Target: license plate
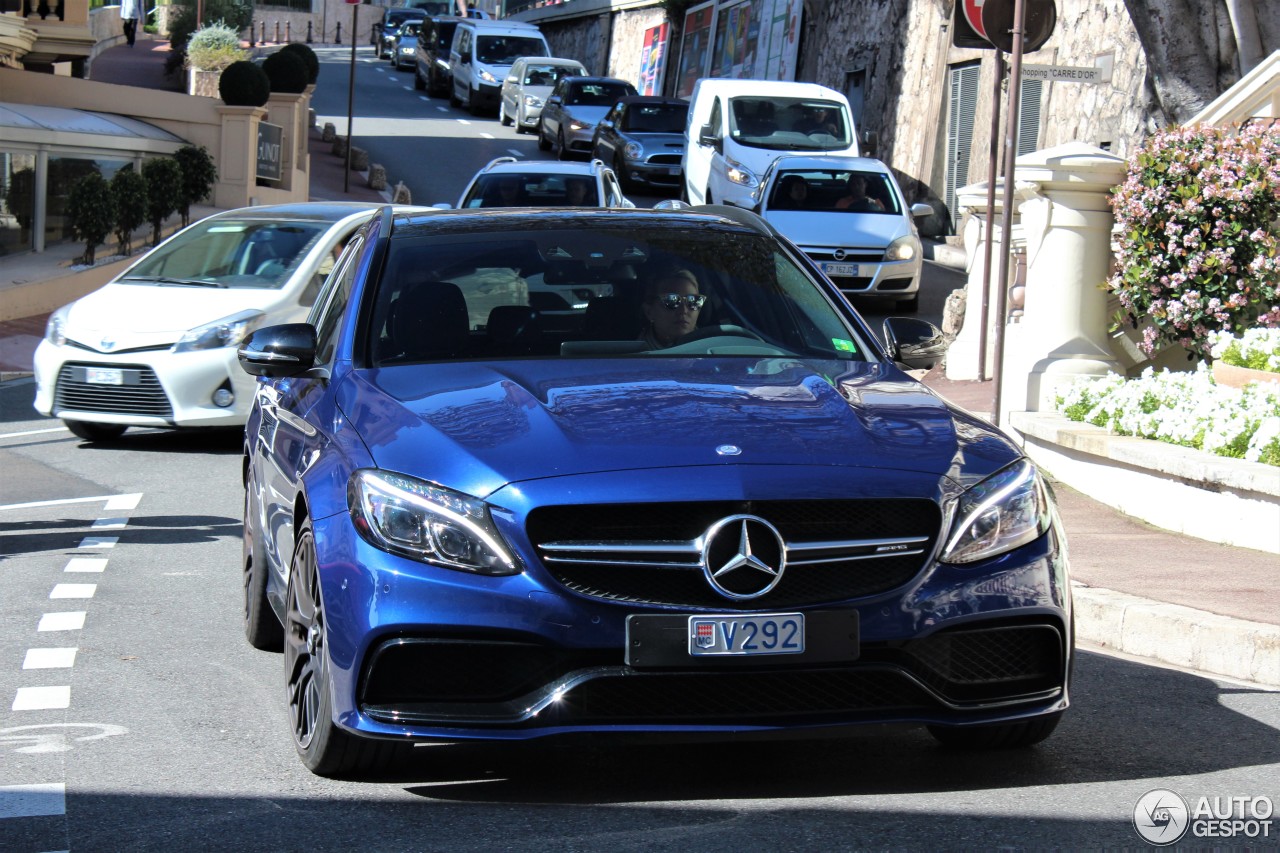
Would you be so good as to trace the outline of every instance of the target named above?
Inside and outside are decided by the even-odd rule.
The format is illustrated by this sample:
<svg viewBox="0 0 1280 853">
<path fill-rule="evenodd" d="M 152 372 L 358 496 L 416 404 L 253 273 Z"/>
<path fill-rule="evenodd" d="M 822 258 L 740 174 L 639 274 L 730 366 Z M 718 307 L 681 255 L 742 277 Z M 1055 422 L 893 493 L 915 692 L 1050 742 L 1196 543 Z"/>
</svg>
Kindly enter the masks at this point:
<svg viewBox="0 0 1280 853">
<path fill-rule="evenodd" d="M 804 615 L 800 613 L 760 614 L 746 616 L 690 616 L 688 622 L 688 652 L 693 657 L 730 655 L 739 656 L 798 654 L 805 651 Z"/>
<path fill-rule="evenodd" d="M 849 277 L 858 277 L 858 265 L 854 263 L 842 263 L 824 262 L 821 265 L 823 272 L 830 276 Z"/>
<path fill-rule="evenodd" d="M 86 382 L 90 384 L 111 385 L 123 385 L 123 370 L 116 368 L 86 367 Z"/>
<path fill-rule="evenodd" d="M 681 174 L 681 167 L 675 166 L 666 168 L 666 174 L 670 176 L 677 176 Z"/>
</svg>

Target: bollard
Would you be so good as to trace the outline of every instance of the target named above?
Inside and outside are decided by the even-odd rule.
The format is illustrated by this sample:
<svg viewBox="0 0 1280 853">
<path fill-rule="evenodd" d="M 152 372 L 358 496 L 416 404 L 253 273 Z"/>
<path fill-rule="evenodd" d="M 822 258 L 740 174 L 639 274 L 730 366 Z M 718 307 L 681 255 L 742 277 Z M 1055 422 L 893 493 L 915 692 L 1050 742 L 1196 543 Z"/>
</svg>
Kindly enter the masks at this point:
<svg viewBox="0 0 1280 853">
<path fill-rule="evenodd" d="M 252 48 L 257 46 L 256 35 L 256 27 L 251 20 L 248 30 L 248 35 L 249 47 Z"/>
<path fill-rule="evenodd" d="M 276 19 L 274 30 L 274 41 L 276 44 L 280 44 L 280 21 Z"/>
<path fill-rule="evenodd" d="M 266 41 L 266 24 L 265 20 L 260 22 L 260 34 L 258 39 L 259 43 L 265 45 Z"/>
<path fill-rule="evenodd" d="M 357 146 L 350 146 L 350 169 L 353 171 L 367 171 L 369 167 L 369 156 L 367 150 Z"/>
<path fill-rule="evenodd" d="M 368 186 L 372 189 L 380 191 L 386 189 L 387 181 L 385 167 L 380 164 L 371 164 L 369 168 L 368 179 Z"/>
<path fill-rule="evenodd" d="M 334 122 L 326 122 L 323 127 L 322 132 L 322 141 L 330 143 L 334 142 L 336 139 L 336 130 Z"/>
<path fill-rule="evenodd" d="M 335 42 L 338 46 L 342 44 L 342 27 L 341 22 L 338 22 L 336 28 L 336 35 Z"/>
<path fill-rule="evenodd" d="M 306 44 L 313 44 L 312 29 L 312 21 L 308 20 L 307 27 Z"/>
<path fill-rule="evenodd" d="M 285 26 L 285 43 L 291 43 L 292 40 L 291 35 L 291 21 L 286 21 Z"/>
</svg>

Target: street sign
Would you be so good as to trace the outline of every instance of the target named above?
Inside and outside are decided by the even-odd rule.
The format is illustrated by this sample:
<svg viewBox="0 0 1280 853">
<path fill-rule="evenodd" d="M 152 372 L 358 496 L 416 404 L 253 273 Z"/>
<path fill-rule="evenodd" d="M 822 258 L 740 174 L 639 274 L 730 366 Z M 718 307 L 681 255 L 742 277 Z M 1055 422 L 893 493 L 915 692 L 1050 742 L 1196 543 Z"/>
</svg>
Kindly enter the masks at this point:
<svg viewBox="0 0 1280 853">
<path fill-rule="evenodd" d="M 1048 41 L 1054 30 L 1057 20 L 1057 10 L 1054 0 L 1024 0 L 1022 53 L 1030 53 L 1038 50 Z M 981 5 L 982 32 L 987 40 L 1005 53 L 1013 53 L 1013 28 L 1016 0 L 985 0 Z"/>
<path fill-rule="evenodd" d="M 258 146 L 256 176 L 261 179 L 272 181 L 280 181 L 282 177 L 282 148 L 283 130 L 282 126 L 259 121 L 258 130 Z"/>
<path fill-rule="evenodd" d="M 1103 69 L 1095 67 L 1084 67 L 1025 64 L 1021 67 L 1023 79 L 1033 79 L 1052 82 L 1068 82 L 1092 84 L 1098 84 L 1103 82 Z"/>
<path fill-rule="evenodd" d="M 987 34 L 982 23 L 982 10 L 985 0 L 962 0 L 962 10 L 966 21 L 978 36 L 987 39 Z"/>
<path fill-rule="evenodd" d="M 992 44 L 971 25 L 966 14 L 966 5 L 973 0 L 964 0 L 964 2 L 956 2 L 953 7 L 951 24 L 950 29 L 952 46 L 959 48 L 994 50 L 996 46 Z"/>
</svg>

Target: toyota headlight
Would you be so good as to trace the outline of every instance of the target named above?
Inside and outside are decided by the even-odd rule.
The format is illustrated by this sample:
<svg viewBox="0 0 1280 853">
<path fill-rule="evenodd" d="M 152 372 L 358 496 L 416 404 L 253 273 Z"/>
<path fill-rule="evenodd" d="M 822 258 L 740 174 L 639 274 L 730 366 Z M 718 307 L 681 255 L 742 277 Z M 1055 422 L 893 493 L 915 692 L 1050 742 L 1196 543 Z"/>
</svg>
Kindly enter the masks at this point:
<svg viewBox="0 0 1280 853">
<path fill-rule="evenodd" d="M 494 84 L 498 82 L 497 78 L 488 70 L 481 70 L 478 75 L 483 81 Z"/>
<path fill-rule="evenodd" d="M 1050 528 L 1052 513 L 1048 491 L 1039 473 L 1032 463 L 1024 459 L 972 487 L 958 498 L 951 516 L 954 520 L 941 558 L 942 562 L 963 564 L 982 560 L 1002 554 L 1035 540 Z"/>
<path fill-rule="evenodd" d="M 740 164 L 730 161 L 727 168 L 726 177 L 733 183 L 748 187 L 756 187 L 758 184 L 758 179 L 752 172 L 744 167 Z"/>
<path fill-rule="evenodd" d="M 262 323 L 265 315 L 258 311 L 247 310 L 194 328 L 185 333 L 172 348 L 173 353 L 213 349 L 236 346 Z"/>
<path fill-rule="evenodd" d="M 886 250 L 885 257 L 886 261 L 907 261 L 917 257 L 920 253 L 919 240 L 913 235 L 905 235 L 894 240 Z"/>
<path fill-rule="evenodd" d="M 533 109 L 541 109 L 544 105 L 544 100 L 533 95 L 524 95 L 524 103 L 526 107 Z"/>
<path fill-rule="evenodd" d="M 45 339 L 50 343 L 56 346 L 63 346 L 66 342 L 66 325 L 71 305 L 66 305 L 53 312 L 47 321 L 45 333 Z"/>
<path fill-rule="evenodd" d="M 518 570 L 516 562 L 493 523 L 486 504 L 481 500 L 413 478 L 386 472 L 362 469 L 351 475 L 347 490 L 349 512 L 356 529 L 365 540 L 375 547 L 432 565 L 489 575 L 515 574 Z"/>
<path fill-rule="evenodd" d="M 624 148 L 624 155 L 626 159 L 633 160 L 641 160 L 644 155 L 644 149 L 638 142 L 628 142 Z"/>
</svg>

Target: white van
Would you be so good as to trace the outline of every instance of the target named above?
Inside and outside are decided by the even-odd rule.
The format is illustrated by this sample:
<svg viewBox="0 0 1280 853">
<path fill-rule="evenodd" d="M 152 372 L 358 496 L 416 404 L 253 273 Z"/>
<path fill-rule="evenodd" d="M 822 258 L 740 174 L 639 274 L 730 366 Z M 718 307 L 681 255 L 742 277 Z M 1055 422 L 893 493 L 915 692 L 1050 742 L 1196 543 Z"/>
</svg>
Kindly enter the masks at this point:
<svg viewBox="0 0 1280 853">
<path fill-rule="evenodd" d="M 757 204 L 761 176 L 777 157 L 787 154 L 858 156 L 857 135 L 848 101 L 840 92 L 812 83 L 734 79 L 704 78 L 697 81 L 690 98 L 683 165 L 686 197 L 692 204 L 729 204 L 750 209 Z"/>
<path fill-rule="evenodd" d="M 454 33 L 449 59 L 451 78 L 450 103 L 455 106 L 466 105 L 471 114 L 478 114 L 482 109 L 497 110 L 501 100 L 501 87 L 516 59 L 526 56 L 547 57 L 551 55 L 547 42 L 539 30 L 532 24 L 499 20 L 479 20 L 467 19 L 459 22 Z"/>
</svg>

